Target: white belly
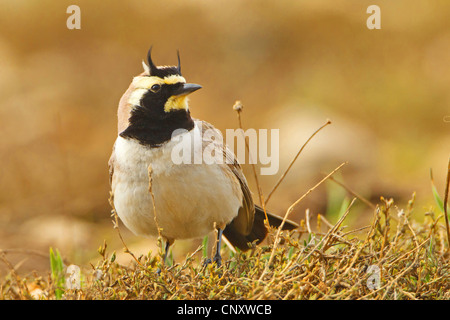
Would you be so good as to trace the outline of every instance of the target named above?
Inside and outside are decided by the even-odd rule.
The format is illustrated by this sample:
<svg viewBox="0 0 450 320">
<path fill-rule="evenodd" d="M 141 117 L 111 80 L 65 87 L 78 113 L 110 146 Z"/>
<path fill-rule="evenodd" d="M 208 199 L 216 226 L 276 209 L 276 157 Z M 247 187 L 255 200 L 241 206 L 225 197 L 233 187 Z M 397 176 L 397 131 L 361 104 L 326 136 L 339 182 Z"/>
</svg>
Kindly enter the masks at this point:
<svg viewBox="0 0 450 320">
<path fill-rule="evenodd" d="M 115 209 L 120 218 L 127 227 L 136 234 L 144 236 L 158 236 L 156 222 L 162 230 L 161 234 L 165 237 L 171 239 L 181 239 L 202 237 L 212 231 L 215 223 L 219 226 L 229 223 L 237 214 L 242 202 L 242 192 L 236 192 L 236 187 L 232 185 L 230 176 L 224 173 L 223 169 L 217 164 L 174 164 L 171 158 L 171 152 L 175 143 L 171 141 L 161 148 L 150 148 L 142 146 L 135 140 L 118 137 L 115 146 L 115 167 L 112 185 Z M 156 219 L 149 187 L 148 168 L 150 164 L 152 169 L 152 191 L 155 199 Z"/>
</svg>

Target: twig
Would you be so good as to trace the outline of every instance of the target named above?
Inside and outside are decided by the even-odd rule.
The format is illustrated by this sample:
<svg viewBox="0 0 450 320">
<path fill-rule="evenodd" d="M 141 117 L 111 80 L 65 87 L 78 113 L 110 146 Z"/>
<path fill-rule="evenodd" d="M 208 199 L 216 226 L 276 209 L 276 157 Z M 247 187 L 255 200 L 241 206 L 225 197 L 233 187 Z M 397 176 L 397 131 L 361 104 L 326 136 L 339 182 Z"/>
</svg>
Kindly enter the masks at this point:
<svg viewBox="0 0 450 320">
<path fill-rule="evenodd" d="M 344 237 L 350 234 L 355 233 L 369 228 L 372 226 L 368 225 L 370 226 L 366 226 L 362 227 L 352 230 L 346 232 L 341 235 L 341 237 Z"/>
<path fill-rule="evenodd" d="M 325 181 L 332 175 L 335 173 L 347 163 L 348 162 L 344 162 L 335 169 L 325 177 L 313 187 L 310 189 L 304 194 L 288 208 L 282 222 L 278 228 L 275 238 L 273 248 L 271 254 L 271 255 L 265 269 L 262 274 L 261 273 L 260 280 L 261 280 L 267 271 L 273 260 L 277 247 L 279 240 L 280 235 L 284 225 L 288 217 L 292 212 L 296 205 L 299 203 L 308 195 Z M 321 241 L 322 243 L 323 239 L 323 237 Z M 333 230 L 332 228 L 330 231 Z"/>
<path fill-rule="evenodd" d="M 2 252 L 0 255 L 0 258 L 6 265 L 10 270 L 10 273 L 12 277 L 15 281 L 20 294 L 19 293 L 19 298 L 22 299 L 24 299 L 24 291 L 26 292 L 28 291 L 26 287 L 27 286 L 24 286 L 17 273 L 16 272 L 15 268 L 6 258 L 5 253 Z"/>
<path fill-rule="evenodd" d="M 350 210 L 357 198 L 354 198 L 351 202 L 347 208 L 345 212 L 342 216 L 330 231 L 333 233 L 337 231 L 337 230 L 340 226 L 348 214 Z M 323 245 L 323 250 L 324 252 L 327 250 L 329 241 L 327 238 L 327 242 Z"/>
<path fill-rule="evenodd" d="M 416 246 L 413 250 L 409 251 L 412 252 L 416 251 L 414 260 L 412 262 L 409 266 L 396 276 L 396 278 L 390 282 L 386 283 L 385 285 L 370 293 L 362 297 L 360 297 L 356 300 L 363 300 L 372 295 L 386 288 L 387 286 L 387 288 L 384 295 L 383 294 L 383 299 L 388 293 L 390 288 L 400 279 L 408 272 L 410 271 L 410 269 L 414 268 L 417 261 L 418 256 L 420 248 L 424 246 L 430 239 L 426 239 L 425 241 L 421 243 L 417 248 Z"/>
<path fill-rule="evenodd" d="M 112 191 L 110 194 L 109 202 L 112 208 L 111 214 L 114 218 L 113 222 L 114 228 L 115 229 L 117 230 L 118 234 L 123 246 L 124 246 L 124 252 L 130 254 L 135 261 L 142 267 L 144 266 L 141 263 L 129 249 L 126 244 L 121 234 L 119 226 L 119 220 L 118 215 L 115 209 Z"/>
<path fill-rule="evenodd" d="M 310 212 L 309 208 L 307 208 L 305 213 L 306 225 L 308 233 L 311 234 L 312 232 L 312 231 L 310 227 Z"/>
<path fill-rule="evenodd" d="M 318 220 L 319 220 L 325 223 L 325 224 L 329 229 L 333 227 L 333 225 L 326 219 L 324 215 L 318 214 Z"/>
<path fill-rule="evenodd" d="M 398 288 L 400 292 L 404 294 L 404 295 L 408 297 L 412 300 L 418 300 L 414 295 L 414 294 L 404 291 L 402 288 Z"/>
<path fill-rule="evenodd" d="M 8 254 L 27 254 L 39 256 L 43 258 L 48 259 L 49 257 L 49 255 L 41 252 L 37 250 L 29 249 L 22 249 L 18 248 L 16 249 L 0 249 L 0 255 L 1 253 Z"/>
<path fill-rule="evenodd" d="M 355 192 L 347 186 L 341 182 L 337 180 L 333 177 L 330 177 L 330 180 L 334 182 L 345 189 L 345 190 L 351 194 L 356 197 L 364 203 L 373 209 L 377 208 L 376 207 L 376 205 L 371 202 Z"/>
<path fill-rule="evenodd" d="M 379 210 L 378 207 L 375 211 L 374 218 L 369 231 L 363 243 L 357 250 L 352 259 L 350 263 L 347 267 L 343 274 L 341 274 L 337 280 L 329 286 L 327 293 L 332 292 L 335 287 L 339 284 L 350 271 L 363 250 L 369 242 L 371 235 L 372 231 L 376 228 L 377 219 Z"/>
<path fill-rule="evenodd" d="M 312 138 L 320 131 L 325 127 L 330 124 L 331 124 L 331 120 L 327 120 L 327 122 L 318 129 L 310 136 L 297 153 L 296 155 L 278 181 L 272 189 L 267 197 L 265 201 L 266 206 L 272 195 L 273 194 L 284 179 L 291 168 L 303 150 Z"/>
<path fill-rule="evenodd" d="M 234 105 L 233 106 L 233 111 L 234 109 L 237 113 L 239 125 L 239 128 L 242 130 L 243 134 L 244 141 L 247 153 L 249 154 L 249 161 L 251 165 L 258 192 L 260 203 L 266 215 L 266 221 L 267 219 L 267 215 L 265 211 L 264 203 L 262 194 L 262 190 L 260 186 L 258 176 L 256 170 L 255 164 L 253 162 L 249 148 L 248 144 L 245 138 L 243 126 L 242 124 L 241 113 L 243 109 L 243 105 L 242 105 L 241 101 L 236 101 Z"/>
<path fill-rule="evenodd" d="M 282 222 L 278 228 L 278 232 L 277 235 L 278 237 L 279 233 L 282 229 L 288 217 L 292 212 L 295 207 L 296 206 L 308 195 L 318 187 L 331 176 L 343 167 L 348 162 L 344 162 L 326 176 L 313 187 L 310 189 L 297 200 L 289 207 L 284 217 Z"/>
<path fill-rule="evenodd" d="M 161 230 L 159 227 L 157 219 L 156 207 L 155 203 L 155 199 L 152 187 L 153 182 L 152 173 L 153 173 L 151 164 L 148 167 L 149 186 L 149 191 L 151 195 L 154 217 L 155 224 L 157 228 L 158 234 L 158 235 L 161 239 Z"/>
<path fill-rule="evenodd" d="M 158 235 L 158 242 L 160 251 L 160 255 L 162 259 L 166 253 L 167 254 L 168 253 L 163 252 L 163 248 L 161 239 L 163 239 L 159 225 L 157 219 L 157 213 L 155 201 L 155 198 L 152 186 L 153 184 L 153 179 L 152 175 L 153 171 L 151 165 L 148 166 L 149 187 L 149 191 L 151 195 L 152 201 L 153 211 L 155 224 L 157 229 Z M 169 243 L 170 245 L 170 240 L 166 239 Z"/>
<path fill-rule="evenodd" d="M 447 176 L 446 181 L 446 185 L 444 195 L 444 213 L 445 217 L 447 234 L 448 244 L 448 249 L 450 252 L 450 227 L 447 207 L 449 191 L 450 177 L 450 159 L 449 157 Z"/>
<path fill-rule="evenodd" d="M 344 220 L 347 216 L 356 199 L 355 197 L 349 205 L 346 211 L 333 227 L 327 232 L 310 252 L 299 262 L 296 264 L 300 265 L 310 257 L 312 253 L 316 252 L 317 250 L 326 239 L 326 243 L 324 244 L 322 252 L 325 252 L 327 248 L 326 248 L 328 243 L 328 239 L 340 226 Z M 297 279 L 297 277 L 294 277 L 290 279 L 291 281 Z M 287 269 L 286 267 L 285 270 Z"/>
</svg>

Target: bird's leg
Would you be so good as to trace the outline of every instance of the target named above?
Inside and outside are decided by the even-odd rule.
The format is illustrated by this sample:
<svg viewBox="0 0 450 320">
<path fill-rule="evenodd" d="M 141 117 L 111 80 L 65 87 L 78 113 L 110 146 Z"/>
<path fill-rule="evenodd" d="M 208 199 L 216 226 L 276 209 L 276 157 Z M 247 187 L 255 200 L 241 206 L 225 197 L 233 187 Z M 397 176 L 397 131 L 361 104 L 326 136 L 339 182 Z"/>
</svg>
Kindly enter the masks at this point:
<svg viewBox="0 0 450 320">
<path fill-rule="evenodd" d="M 222 259 L 220 254 L 221 244 L 222 238 L 223 228 L 217 228 L 218 233 L 217 236 L 216 242 L 215 253 L 212 260 L 209 258 L 204 261 L 203 265 L 206 266 L 213 262 L 215 262 L 220 268 Z"/>
<path fill-rule="evenodd" d="M 222 237 L 223 229 L 219 228 L 218 229 L 218 233 L 216 245 L 216 250 L 213 260 L 217 265 L 217 266 L 221 266 L 222 259 L 220 254 Z"/>
<path fill-rule="evenodd" d="M 171 242 L 167 240 L 165 243 L 165 246 L 163 260 L 163 265 L 166 265 L 169 249 L 169 248 L 171 244 Z"/>
<path fill-rule="evenodd" d="M 163 266 L 165 266 L 166 265 L 169 249 L 173 241 L 166 239 L 165 244 L 165 246 L 163 258 Z M 156 272 L 157 272 L 158 276 L 161 272 L 161 270 L 159 267 Z"/>
</svg>

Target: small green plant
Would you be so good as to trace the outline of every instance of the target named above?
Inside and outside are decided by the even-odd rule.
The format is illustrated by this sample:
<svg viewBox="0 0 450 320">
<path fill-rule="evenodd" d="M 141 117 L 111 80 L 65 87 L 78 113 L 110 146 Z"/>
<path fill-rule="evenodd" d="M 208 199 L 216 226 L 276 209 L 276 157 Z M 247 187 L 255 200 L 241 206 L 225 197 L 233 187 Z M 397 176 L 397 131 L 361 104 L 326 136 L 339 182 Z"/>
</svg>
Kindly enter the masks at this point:
<svg viewBox="0 0 450 320">
<path fill-rule="evenodd" d="M 432 193 L 435 201 L 440 211 L 443 213 L 445 212 L 444 207 L 444 202 L 439 194 L 436 187 L 434 183 L 434 179 L 433 176 L 432 171 L 430 168 L 430 173 L 431 183 Z"/>
<path fill-rule="evenodd" d="M 64 274 L 64 265 L 59 250 L 55 249 L 54 251 L 51 247 L 49 252 L 50 256 L 51 276 L 53 282 L 55 286 L 55 297 L 57 300 L 61 299 L 64 292 L 65 277 Z"/>
<path fill-rule="evenodd" d="M 208 236 L 206 236 L 203 238 L 202 245 L 202 256 L 205 261 L 208 257 Z"/>
</svg>

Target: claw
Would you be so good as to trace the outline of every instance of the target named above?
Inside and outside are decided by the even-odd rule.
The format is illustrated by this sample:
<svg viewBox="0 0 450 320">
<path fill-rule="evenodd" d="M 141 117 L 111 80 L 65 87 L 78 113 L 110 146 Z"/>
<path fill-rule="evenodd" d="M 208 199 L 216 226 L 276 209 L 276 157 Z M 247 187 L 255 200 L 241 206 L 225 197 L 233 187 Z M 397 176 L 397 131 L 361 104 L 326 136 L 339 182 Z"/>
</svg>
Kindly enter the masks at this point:
<svg viewBox="0 0 450 320">
<path fill-rule="evenodd" d="M 208 259 L 204 260 L 203 265 L 205 267 L 206 267 L 213 262 L 212 261 L 209 257 Z"/>
<path fill-rule="evenodd" d="M 217 265 L 219 267 L 221 266 L 222 260 L 222 256 L 221 258 L 220 254 L 216 254 L 213 259 L 213 260 Z"/>
<path fill-rule="evenodd" d="M 218 230 L 217 243 L 215 254 L 212 260 L 210 258 L 206 259 L 203 263 L 204 268 L 213 262 L 219 267 L 222 265 L 222 258 L 220 254 L 221 244 L 223 230 L 219 228 Z"/>
</svg>

